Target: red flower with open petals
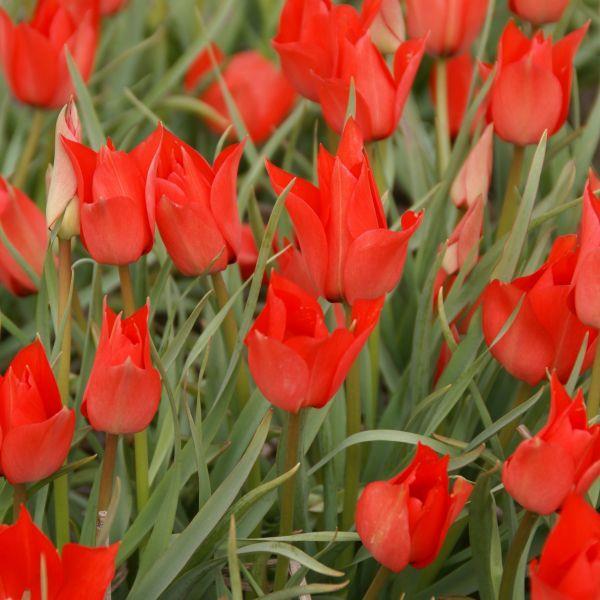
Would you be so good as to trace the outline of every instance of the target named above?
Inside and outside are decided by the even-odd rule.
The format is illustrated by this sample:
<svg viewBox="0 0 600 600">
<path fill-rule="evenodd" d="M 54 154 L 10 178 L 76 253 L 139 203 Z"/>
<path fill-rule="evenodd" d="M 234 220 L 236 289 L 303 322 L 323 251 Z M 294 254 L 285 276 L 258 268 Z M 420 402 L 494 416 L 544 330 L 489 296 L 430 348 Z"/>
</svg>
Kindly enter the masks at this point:
<svg viewBox="0 0 600 600">
<path fill-rule="evenodd" d="M 269 402 L 286 411 L 297 413 L 301 408 L 310 407 L 320 408 L 330 400 L 342 384 L 349 369 L 359 353 L 377 322 L 384 298 L 371 301 L 359 301 L 352 307 L 351 328 L 339 327 L 331 334 L 326 326 L 323 312 L 317 300 L 294 283 L 273 272 L 271 276 L 266 305 L 246 337 L 249 368 L 258 387 Z"/>
<path fill-rule="evenodd" d="M 422 214 L 408 211 L 402 216 L 402 231 L 392 231 L 387 226 L 381 202 L 364 148 L 362 134 L 351 118 L 345 127 L 336 155 L 332 155 L 321 146 L 318 158 L 319 188 L 298 177 L 285 202 L 300 246 L 302 260 L 313 283 L 311 287 L 332 302 L 345 301 L 352 304 L 359 299 L 375 299 L 392 290 L 401 278 L 410 238 L 420 225 Z M 280 193 L 295 177 L 268 162 L 267 167 L 275 193 Z"/>
<path fill-rule="evenodd" d="M 449 528 L 461 511 L 472 491 L 472 485 L 462 478 L 457 477 L 449 493 L 448 456 L 441 457 L 428 447 L 419 443 L 415 457 L 406 469 L 388 481 L 371 482 L 364 488 L 356 507 L 356 529 L 364 545 L 379 563 L 396 573 L 411 564 L 417 568 L 425 567 L 435 559 L 441 548 Z"/>
</svg>

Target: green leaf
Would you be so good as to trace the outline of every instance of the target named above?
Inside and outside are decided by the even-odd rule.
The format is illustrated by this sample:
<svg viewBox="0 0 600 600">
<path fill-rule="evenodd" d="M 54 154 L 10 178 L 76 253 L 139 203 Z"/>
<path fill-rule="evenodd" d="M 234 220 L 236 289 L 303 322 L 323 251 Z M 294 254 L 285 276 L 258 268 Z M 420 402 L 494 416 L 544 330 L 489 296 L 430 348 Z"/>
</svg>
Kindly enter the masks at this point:
<svg viewBox="0 0 600 600">
<path fill-rule="evenodd" d="M 229 575 L 231 584 L 232 600 L 243 600 L 242 588 L 239 564 L 238 556 L 239 550 L 237 549 L 235 516 L 232 514 L 230 518 L 230 526 L 228 540 L 228 559 Z"/>
</svg>

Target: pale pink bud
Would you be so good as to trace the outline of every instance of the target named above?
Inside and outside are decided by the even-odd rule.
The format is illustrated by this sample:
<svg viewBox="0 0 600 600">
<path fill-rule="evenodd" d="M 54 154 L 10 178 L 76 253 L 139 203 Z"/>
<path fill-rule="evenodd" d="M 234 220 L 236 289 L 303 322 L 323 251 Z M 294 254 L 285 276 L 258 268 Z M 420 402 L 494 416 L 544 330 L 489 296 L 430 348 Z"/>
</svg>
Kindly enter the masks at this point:
<svg viewBox="0 0 600 600">
<path fill-rule="evenodd" d="M 405 25 L 400 3 L 400 0 L 382 0 L 378 13 L 373 21 L 369 31 L 373 42 L 382 53 L 390 54 L 395 52 L 399 46 L 405 39 Z"/>
<path fill-rule="evenodd" d="M 453 202 L 458 208 L 469 208 L 480 196 L 486 204 L 492 171 L 493 151 L 493 125 L 489 124 L 470 153 L 453 183 L 450 196 Z"/>
<path fill-rule="evenodd" d="M 483 226 L 484 203 L 482 198 L 479 198 L 471 205 L 458 224 L 448 240 L 447 245 L 442 264 L 443 269 L 447 275 L 452 275 L 458 272 L 469 258 L 473 266 L 478 258 L 477 248 L 480 240 Z"/>
<path fill-rule="evenodd" d="M 55 133 L 55 149 L 54 164 L 51 171 L 46 206 L 46 220 L 48 226 L 51 230 L 63 215 L 59 233 L 59 237 L 67 239 L 79 234 L 79 211 L 77 195 L 77 179 L 71 162 L 62 143 L 62 138 L 74 141 L 81 142 L 82 136 L 81 125 L 74 100 L 71 98 L 67 104 L 62 109 L 58 116 Z"/>
</svg>

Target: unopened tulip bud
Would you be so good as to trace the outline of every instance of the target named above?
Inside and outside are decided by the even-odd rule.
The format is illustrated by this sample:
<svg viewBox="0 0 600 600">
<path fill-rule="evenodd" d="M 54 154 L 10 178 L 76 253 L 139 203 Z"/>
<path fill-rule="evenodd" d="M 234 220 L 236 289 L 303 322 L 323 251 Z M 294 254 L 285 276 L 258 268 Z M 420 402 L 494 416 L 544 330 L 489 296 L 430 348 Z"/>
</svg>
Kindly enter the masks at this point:
<svg viewBox="0 0 600 600">
<path fill-rule="evenodd" d="M 405 39 L 405 25 L 401 7 L 400 0 L 382 0 L 379 10 L 370 28 L 371 39 L 381 52 L 388 54 L 394 53 Z"/>
<path fill-rule="evenodd" d="M 77 179 L 70 159 L 62 142 L 62 138 L 81 143 L 82 135 L 81 125 L 74 100 L 71 98 L 58 115 L 55 133 L 55 155 L 48 188 L 46 211 L 46 218 L 49 229 L 53 229 L 56 224 L 60 221 L 59 238 L 68 239 L 79 234 L 80 230 L 79 213 L 77 193 Z"/>
<path fill-rule="evenodd" d="M 458 208 L 469 208 L 480 198 L 486 203 L 492 174 L 493 150 L 493 125 L 489 124 L 481 137 L 470 153 L 453 183 L 451 190 L 451 199 Z"/>
</svg>

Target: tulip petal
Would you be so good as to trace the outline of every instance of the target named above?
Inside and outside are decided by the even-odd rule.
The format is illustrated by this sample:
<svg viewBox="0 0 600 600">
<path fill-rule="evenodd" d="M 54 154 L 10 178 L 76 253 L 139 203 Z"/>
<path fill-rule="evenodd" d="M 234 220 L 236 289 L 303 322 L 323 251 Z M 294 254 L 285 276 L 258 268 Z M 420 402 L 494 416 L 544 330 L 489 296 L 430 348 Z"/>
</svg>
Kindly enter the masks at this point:
<svg viewBox="0 0 600 600">
<path fill-rule="evenodd" d="M 38 481 L 47 477 L 59 469 L 65 461 L 68 454 L 73 436 L 75 424 L 75 416 L 74 411 L 64 407 L 47 421 L 25 425 L 11 429 L 5 433 L 0 455 L 2 470 L 6 478 L 13 484 L 25 483 Z"/>
<path fill-rule="evenodd" d="M 345 263 L 344 276 L 344 290 L 347 301 L 352 304 L 358 299 L 375 299 L 391 291 L 396 285 L 401 277 L 405 262 L 410 238 L 421 222 L 422 214 L 418 214 L 408 225 L 408 229 L 398 232 L 382 229 L 368 231 L 355 239 L 349 247 Z"/>
<path fill-rule="evenodd" d="M 298 354 L 282 343 L 272 338 L 266 337 L 257 331 L 250 335 L 247 341 L 249 367 L 256 384 L 267 400 L 276 406 L 284 410 L 295 413 L 303 406 L 303 401 L 306 395 L 309 381 L 309 372 L 308 367 Z"/>
</svg>

